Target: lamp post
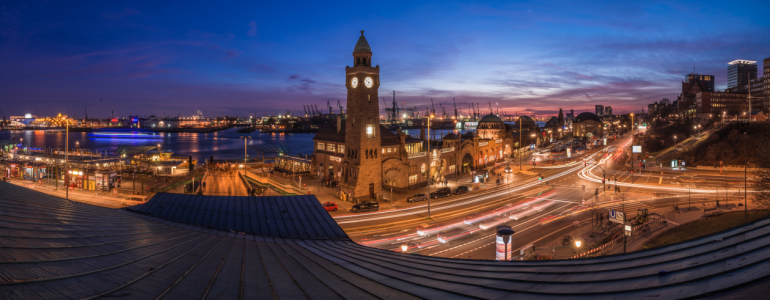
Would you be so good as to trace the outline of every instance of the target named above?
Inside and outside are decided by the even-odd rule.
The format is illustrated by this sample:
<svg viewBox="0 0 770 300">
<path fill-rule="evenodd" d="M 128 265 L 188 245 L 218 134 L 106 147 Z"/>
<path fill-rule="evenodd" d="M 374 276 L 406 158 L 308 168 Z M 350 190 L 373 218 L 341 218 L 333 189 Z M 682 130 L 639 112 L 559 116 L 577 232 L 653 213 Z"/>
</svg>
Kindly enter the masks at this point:
<svg viewBox="0 0 770 300">
<path fill-rule="evenodd" d="M 244 140 L 244 161 L 246 162 L 248 161 L 247 150 L 247 140 L 252 139 L 251 136 L 242 136 L 239 138 Z"/>
</svg>

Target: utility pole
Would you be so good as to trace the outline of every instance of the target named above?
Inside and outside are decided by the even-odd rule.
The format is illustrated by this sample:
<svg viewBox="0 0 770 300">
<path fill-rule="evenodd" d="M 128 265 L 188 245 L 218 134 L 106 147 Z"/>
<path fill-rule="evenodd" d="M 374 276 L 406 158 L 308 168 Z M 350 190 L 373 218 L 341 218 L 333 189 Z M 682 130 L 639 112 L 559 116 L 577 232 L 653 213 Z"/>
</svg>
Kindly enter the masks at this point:
<svg viewBox="0 0 770 300">
<path fill-rule="evenodd" d="M 431 177 L 430 170 L 431 172 L 430 164 L 432 163 L 432 159 L 430 147 L 430 119 L 434 117 L 434 115 L 432 114 L 427 115 L 428 133 L 427 131 L 428 144 L 427 148 L 428 154 L 428 219 L 432 218 L 431 217 L 431 197 L 430 193 Z"/>
</svg>

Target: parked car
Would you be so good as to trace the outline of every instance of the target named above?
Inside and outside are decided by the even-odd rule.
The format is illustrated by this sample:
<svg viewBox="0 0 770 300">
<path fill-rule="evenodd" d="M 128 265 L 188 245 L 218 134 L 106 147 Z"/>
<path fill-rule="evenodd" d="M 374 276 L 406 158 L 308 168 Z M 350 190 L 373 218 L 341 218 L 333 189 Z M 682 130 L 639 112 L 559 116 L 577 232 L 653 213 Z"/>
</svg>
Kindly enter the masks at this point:
<svg viewBox="0 0 770 300">
<path fill-rule="evenodd" d="M 438 188 L 435 192 L 430 193 L 430 197 L 434 199 L 440 198 L 443 197 L 450 197 L 452 194 L 452 192 L 450 188 L 448 187 Z"/>
<path fill-rule="evenodd" d="M 452 193 L 455 194 L 461 194 L 469 192 L 471 190 L 466 186 L 459 186 L 453 190 Z"/>
<path fill-rule="evenodd" d="M 351 212 L 355 213 L 360 212 L 370 212 L 379 210 L 379 203 L 375 202 L 364 202 L 366 203 L 362 203 L 354 205 L 353 206 L 350 211 Z"/>
<path fill-rule="evenodd" d="M 410 197 L 408 197 L 406 201 L 409 203 L 415 202 L 424 201 L 428 199 L 427 195 L 423 193 L 419 193 L 421 194 L 415 194 L 414 196 Z"/>
<path fill-rule="evenodd" d="M 326 211 L 337 211 L 338 207 L 336 203 L 334 202 L 327 202 L 323 204 L 323 205 Z"/>
</svg>

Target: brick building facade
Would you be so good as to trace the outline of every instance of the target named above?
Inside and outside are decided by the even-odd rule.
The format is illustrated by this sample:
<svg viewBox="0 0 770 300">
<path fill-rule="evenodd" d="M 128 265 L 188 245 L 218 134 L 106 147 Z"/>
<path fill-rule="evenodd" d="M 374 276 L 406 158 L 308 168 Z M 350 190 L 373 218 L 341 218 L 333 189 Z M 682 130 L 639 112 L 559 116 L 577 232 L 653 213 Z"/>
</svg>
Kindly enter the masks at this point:
<svg viewBox="0 0 770 300">
<path fill-rule="evenodd" d="M 424 133 L 428 123 L 423 121 L 420 138 L 410 136 L 401 131 L 395 134 L 379 123 L 378 89 L 379 85 L 379 66 L 371 67 L 372 51 L 362 32 L 353 52 L 354 66 L 346 68 L 346 87 L 348 91 L 346 118 L 339 117 L 336 123 L 321 128 L 314 137 L 313 173 L 321 178 L 338 181 L 341 191 L 351 193 L 350 201 L 356 202 L 381 200 L 383 190 L 405 193 L 427 185 L 429 181 L 438 181 L 473 171 L 480 167 L 503 161 L 518 144 L 518 133 L 514 134 L 514 126 L 506 124 L 498 116 L 488 115 L 480 120 L 476 131 L 463 134 L 450 133 L 438 140 L 430 140 Z M 528 136 L 536 133 L 537 129 L 525 128 Z M 523 145 L 532 142 L 532 138 L 525 138 Z M 540 139 L 534 137 L 535 144 Z"/>
</svg>

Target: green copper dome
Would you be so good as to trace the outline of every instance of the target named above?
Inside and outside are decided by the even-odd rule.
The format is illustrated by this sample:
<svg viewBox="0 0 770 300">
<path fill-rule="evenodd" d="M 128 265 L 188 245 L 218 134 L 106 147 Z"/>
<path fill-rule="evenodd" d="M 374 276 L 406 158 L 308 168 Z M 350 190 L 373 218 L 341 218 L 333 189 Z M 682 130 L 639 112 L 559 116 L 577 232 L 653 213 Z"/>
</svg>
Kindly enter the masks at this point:
<svg viewBox="0 0 770 300">
<path fill-rule="evenodd" d="M 353 53 L 359 52 L 368 53 L 372 53 L 371 49 L 365 37 L 364 36 L 364 32 L 362 29 L 361 34 L 361 35 L 355 46 Z"/>
</svg>

